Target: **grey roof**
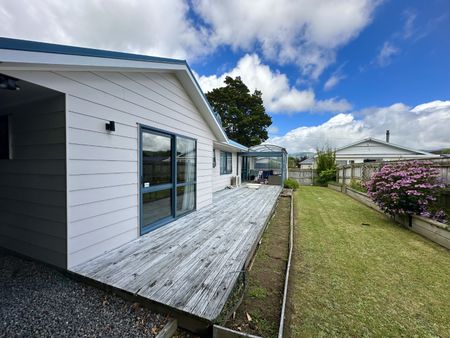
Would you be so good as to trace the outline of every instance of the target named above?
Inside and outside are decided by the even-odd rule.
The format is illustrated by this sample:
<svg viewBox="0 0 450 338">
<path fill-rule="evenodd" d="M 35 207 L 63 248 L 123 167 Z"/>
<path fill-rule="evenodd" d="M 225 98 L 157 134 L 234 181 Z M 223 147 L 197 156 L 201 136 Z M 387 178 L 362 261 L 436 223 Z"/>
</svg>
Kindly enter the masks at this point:
<svg viewBox="0 0 450 338">
<path fill-rule="evenodd" d="M 314 163 L 314 159 L 312 158 L 306 158 L 306 159 L 300 162 L 300 164 L 312 164 Z"/>
</svg>

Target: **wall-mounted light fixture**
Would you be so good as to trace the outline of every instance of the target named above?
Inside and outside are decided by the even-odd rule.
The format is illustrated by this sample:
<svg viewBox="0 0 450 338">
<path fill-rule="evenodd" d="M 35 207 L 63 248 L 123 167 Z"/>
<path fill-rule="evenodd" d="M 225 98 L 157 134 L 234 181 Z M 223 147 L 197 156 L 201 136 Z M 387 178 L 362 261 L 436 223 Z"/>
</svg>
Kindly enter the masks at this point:
<svg viewBox="0 0 450 338">
<path fill-rule="evenodd" d="M 20 88 L 17 84 L 17 79 L 3 75 L 0 74 L 0 89 L 12 90 L 16 91 L 20 90 Z"/>
<path fill-rule="evenodd" d="M 111 121 L 108 123 L 106 123 L 106 130 L 109 131 L 115 131 L 115 121 Z"/>
</svg>

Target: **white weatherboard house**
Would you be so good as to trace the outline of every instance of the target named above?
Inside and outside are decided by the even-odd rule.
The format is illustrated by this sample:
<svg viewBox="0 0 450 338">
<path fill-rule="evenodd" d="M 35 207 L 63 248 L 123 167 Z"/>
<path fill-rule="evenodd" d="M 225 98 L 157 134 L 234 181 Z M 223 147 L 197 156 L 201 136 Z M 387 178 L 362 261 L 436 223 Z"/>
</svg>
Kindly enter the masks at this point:
<svg viewBox="0 0 450 338">
<path fill-rule="evenodd" d="M 385 141 L 373 138 L 367 138 L 362 140 L 355 142 L 340 148 L 336 149 L 336 161 L 338 165 L 343 165 L 357 163 L 377 162 L 397 160 L 416 159 L 423 159 L 436 157 L 436 155 L 428 152 L 413 149 L 398 145 Z"/>
<path fill-rule="evenodd" d="M 204 208 L 212 203 L 213 192 L 229 186 L 232 177 L 241 175 L 237 153 L 248 149 L 229 140 L 219 124 L 193 75 L 185 61 L 0 38 L 0 246 L 64 268 L 70 268 L 133 240 L 144 234 L 192 211 Z"/>
</svg>

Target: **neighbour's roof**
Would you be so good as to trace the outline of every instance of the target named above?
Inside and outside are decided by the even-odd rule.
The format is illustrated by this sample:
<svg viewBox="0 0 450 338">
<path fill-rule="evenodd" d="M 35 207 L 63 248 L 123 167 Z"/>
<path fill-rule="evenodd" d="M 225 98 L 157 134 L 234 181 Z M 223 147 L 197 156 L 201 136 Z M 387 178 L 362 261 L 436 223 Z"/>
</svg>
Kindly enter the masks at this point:
<svg viewBox="0 0 450 338">
<path fill-rule="evenodd" d="M 336 149 L 336 153 L 337 152 L 341 150 L 346 149 L 359 144 L 370 141 L 378 143 L 392 147 L 412 152 L 414 152 L 421 155 L 436 156 L 437 155 L 428 152 L 422 151 L 399 145 L 393 143 L 370 137 L 363 139 L 355 142 Z"/>
<path fill-rule="evenodd" d="M 314 158 L 306 158 L 306 159 L 300 162 L 300 164 L 313 164 L 314 162 Z"/>
<path fill-rule="evenodd" d="M 0 37 L 0 67 L 5 68 L 11 66 L 15 67 L 26 66 L 32 69 L 37 67 L 41 70 L 51 70 L 56 67 L 61 68 L 75 69 L 79 68 L 86 69 L 100 68 L 120 70 L 124 69 L 137 70 L 165 70 L 174 72 L 201 112 L 210 127 L 220 142 L 235 147 L 230 141 L 218 120 L 187 62 L 184 60 L 127 53 L 96 49 L 23 40 Z"/>
</svg>

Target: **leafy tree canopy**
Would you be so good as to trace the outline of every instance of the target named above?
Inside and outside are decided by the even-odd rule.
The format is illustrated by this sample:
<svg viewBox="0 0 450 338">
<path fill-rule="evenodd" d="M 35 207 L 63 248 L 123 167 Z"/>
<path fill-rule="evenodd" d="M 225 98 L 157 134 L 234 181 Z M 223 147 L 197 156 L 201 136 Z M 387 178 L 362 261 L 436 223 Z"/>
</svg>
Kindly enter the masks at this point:
<svg viewBox="0 0 450 338">
<path fill-rule="evenodd" d="M 262 98 L 262 91 L 255 90 L 252 95 L 248 88 L 242 81 L 240 77 L 234 78 L 227 76 L 224 82 L 227 86 L 214 89 L 206 94 L 208 100 L 214 111 L 220 115 L 222 122 L 222 126 L 229 137 L 234 140 L 248 147 L 260 144 L 268 139 L 268 132 L 267 128 L 272 124 L 272 119 L 265 111 Z"/>
<path fill-rule="evenodd" d="M 327 170 L 336 170 L 336 162 L 335 157 L 336 159 L 335 151 L 331 148 L 329 147 L 321 149 L 317 149 L 317 161 L 316 159 L 317 167 L 317 173 L 320 175 L 321 172 Z"/>
<path fill-rule="evenodd" d="M 291 168 L 297 168 L 299 162 L 297 158 L 290 156 L 288 158 L 288 167 Z"/>
<path fill-rule="evenodd" d="M 334 181 L 336 178 L 336 160 L 335 151 L 329 147 L 324 149 L 317 149 L 317 156 L 316 165 L 317 165 L 316 169 L 318 176 L 318 182 L 321 184 L 325 184 L 330 181 Z"/>
</svg>

